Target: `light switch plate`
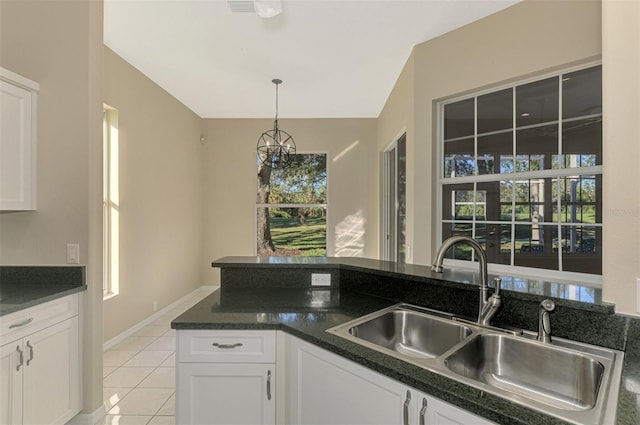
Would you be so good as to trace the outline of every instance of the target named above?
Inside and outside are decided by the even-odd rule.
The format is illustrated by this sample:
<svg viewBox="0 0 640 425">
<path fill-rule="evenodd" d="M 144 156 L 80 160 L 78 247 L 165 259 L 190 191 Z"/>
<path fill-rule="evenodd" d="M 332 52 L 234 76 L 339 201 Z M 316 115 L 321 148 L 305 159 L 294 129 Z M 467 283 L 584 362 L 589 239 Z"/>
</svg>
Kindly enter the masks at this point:
<svg viewBox="0 0 640 425">
<path fill-rule="evenodd" d="M 311 285 L 314 286 L 330 286 L 331 284 L 331 274 L 317 273 L 312 273 L 311 276 Z"/>
<path fill-rule="evenodd" d="M 70 264 L 79 264 L 80 260 L 79 258 L 80 254 L 79 244 L 67 244 L 67 263 Z"/>
</svg>

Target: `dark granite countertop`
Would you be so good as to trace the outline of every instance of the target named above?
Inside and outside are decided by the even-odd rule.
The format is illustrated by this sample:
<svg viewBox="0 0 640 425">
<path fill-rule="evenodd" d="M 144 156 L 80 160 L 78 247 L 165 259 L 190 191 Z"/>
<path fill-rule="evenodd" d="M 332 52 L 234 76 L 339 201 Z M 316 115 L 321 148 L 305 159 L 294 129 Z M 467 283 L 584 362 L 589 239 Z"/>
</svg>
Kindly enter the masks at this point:
<svg viewBox="0 0 640 425">
<path fill-rule="evenodd" d="M 561 424 L 565 422 L 457 382 L 453 380 L 351 342 L 326 332 L 330 328 L 364 315 L 392 305 L 398 301 L 335 289 L 285 288 L 225 288 L 224 286 L 171 322 L 174 329 L 281 330 L 349 359 L 403 383 L 500 424 Z M 638 425 L 640 416 L 640 341 L 640 320 L 635 320 L 628 335 L 637 341 L 628 346 L 622 379 L 617 423 L 621 425 Z"/>
<path fill-rule="evenodd" d="M 8 314 L 75 293 L 86 290 L 84 266 L 0 266 L 0 316 Z"/>
</svg>

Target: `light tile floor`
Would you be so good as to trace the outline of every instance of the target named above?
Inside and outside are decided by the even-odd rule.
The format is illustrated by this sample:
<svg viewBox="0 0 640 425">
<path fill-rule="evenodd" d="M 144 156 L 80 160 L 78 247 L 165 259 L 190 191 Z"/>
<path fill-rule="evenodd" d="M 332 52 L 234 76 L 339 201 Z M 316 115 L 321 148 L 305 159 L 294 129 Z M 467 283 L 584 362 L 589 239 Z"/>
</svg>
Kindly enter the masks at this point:
<svg viewBox="0 0 640 425">
<path fill-rule="evenodd" d="M 103 361 L 104 391 L 104 401 L 107 412 L 105 419 L 95 425 L 162 425 L 175 424 L 175 331 L 170 328 L 170 322 L 209 294 L 205 291 L 191 297 L 180 305 L 104 353 Z"/>
</svg>

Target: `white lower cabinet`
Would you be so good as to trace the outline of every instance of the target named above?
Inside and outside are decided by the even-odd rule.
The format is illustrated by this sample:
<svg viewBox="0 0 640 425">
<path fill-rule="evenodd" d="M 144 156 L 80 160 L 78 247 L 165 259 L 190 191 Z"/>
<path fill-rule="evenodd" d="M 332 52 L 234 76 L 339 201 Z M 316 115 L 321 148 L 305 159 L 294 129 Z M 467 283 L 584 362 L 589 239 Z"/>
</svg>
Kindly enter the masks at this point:
<svg viewBox="0 0 640 425">
<path fill-rule="evenodd" d="M 5 425 L 64 424 L 76 415 L 80 410 L 79 330 L 78 325 L 78 297 L 74 295 L 58 301 L 55 301 L 2 317 L 2 328 L 11 331 L 3 332 L 1 336 L 4 344 L 0 348 L 0 424 Z"/>
<path fill-rule="evenodd" d="M 177 348 L 176 423 L 183 425 L 191 424 L 214 425 L 218 424 L 233 425 L 261 425 L 275 424 L 276 407 L 275 398 L 276 372 L 275 331 L 234 331 L 178 330 L 177 335 Z"/>
<path fill-rule="evenodd" d="M 276 364 L 282 376 L 278 384 L 278 423 L 297 425 L 387 425 L 391 424 L 430 425 L 490 425 L 491 422 L 407 386 L 337 355 L 292 336 L 281 334 L 278 338 L 278 346 L 276 351 L 276 331 L 177 330 L 176 423 L 182 425 L 198 424 L 207 425 L 276 424 Z M 285 380 L 288 388 L 282 388 Z"/>
<path fill-rule="evenodd" d="M 325 350 L 296 338 L 289 337 L 289 411 L 291 424 L 310 425 L 365 425 L 412 424 L 449 425 L 460 424 L 489 425 L 491 422 L 414 389 Z"/>
</svg>

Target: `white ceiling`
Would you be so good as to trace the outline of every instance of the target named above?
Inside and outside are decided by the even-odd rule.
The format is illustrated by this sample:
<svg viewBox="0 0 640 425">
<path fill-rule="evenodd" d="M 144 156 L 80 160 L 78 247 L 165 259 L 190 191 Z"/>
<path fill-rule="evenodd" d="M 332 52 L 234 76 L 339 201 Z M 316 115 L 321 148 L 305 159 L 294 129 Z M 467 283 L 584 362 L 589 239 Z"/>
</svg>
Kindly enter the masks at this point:
<svg viewBox="0 0 640 425">
<path fill-rule="evenodd" d="M 288 118 L 378 117 L 414 45 L 433 38 L 514 4 L 519 0 L 282 0 L 282 14 L 265 20 L 252 13 L 232 13 L 226 0 L 104 0 L 104 39 L 106 45 L 202 118 L 273 118 L 275 111 L 275 87 L 271 80 L 278 77 L 284 81 L 279 88 L 279 116 Z"/>
</svg>

